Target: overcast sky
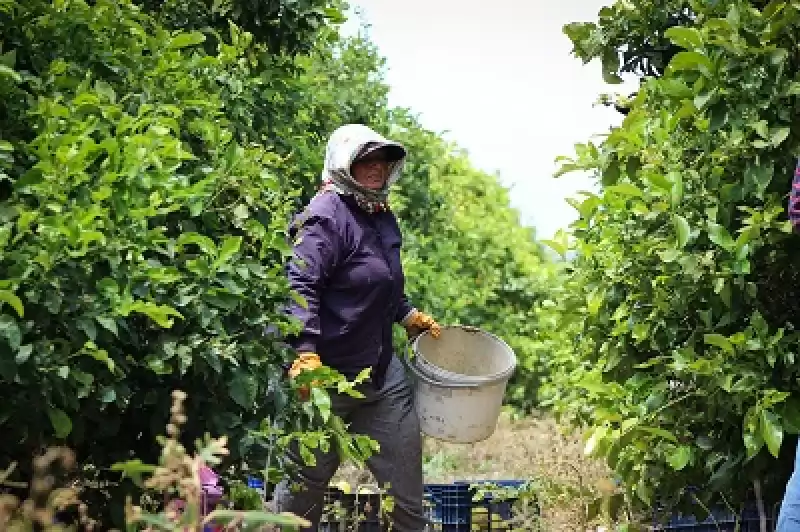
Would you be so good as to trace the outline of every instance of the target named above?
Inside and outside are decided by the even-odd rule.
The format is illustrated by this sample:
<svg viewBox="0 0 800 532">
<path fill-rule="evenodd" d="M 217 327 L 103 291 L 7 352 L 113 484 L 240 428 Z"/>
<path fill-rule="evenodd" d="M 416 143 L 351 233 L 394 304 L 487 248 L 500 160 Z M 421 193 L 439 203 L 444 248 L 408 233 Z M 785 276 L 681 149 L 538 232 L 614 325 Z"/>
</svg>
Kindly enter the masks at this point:
<svg viewBox="0 0 800 532">
<path fill-rule="evenodd" d="M 370 25 L 369 34 L 387 60 L 391 105 L 406 106 L 419 113 L 426 128 L 449 132 L 446 136 L 468 150 L 475 165 L 492 173 L 498 171 L 504 184 L 511 187 L 513 204 L 521 211 L 523 222 L 535 225 L 540 238 L 550 237 L 558 228 L 567 226 L 575 217 L 574 211 L 563 199 L 591 186 L 587 177 L 573 173 L 558 179 L 552 178 L 557 155 L 572 155 L 573 145 L 605 132 L 622 118 L 615 110 L 593 105 L 599 93 L 628 90 L 603 84 L 598 64 L 586 66 L 570 55 L 571 43 L 561 30 L 565 22 L 594 21 L 600 8 L 613 0 L 492 0 L 353 0 L 365 21 Z"/>
</svg>

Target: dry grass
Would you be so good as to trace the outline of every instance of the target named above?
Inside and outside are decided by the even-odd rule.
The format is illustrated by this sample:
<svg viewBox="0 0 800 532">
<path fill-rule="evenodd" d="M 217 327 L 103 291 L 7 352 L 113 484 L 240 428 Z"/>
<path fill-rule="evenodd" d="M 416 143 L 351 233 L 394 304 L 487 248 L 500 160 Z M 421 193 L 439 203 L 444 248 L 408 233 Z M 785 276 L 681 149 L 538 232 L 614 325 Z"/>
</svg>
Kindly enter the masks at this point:
<svg viewBox="0 0 800 532">
<path fill-rule="evenodd" d="M 425 443 L 425 481 L 429 483 L 451 482 L 457 480 L 536 480 L 542 484 L 542 491 L 539 495 L 542 508 L 542 516 L 535 530 L 560 531 L 576 531 L 595 530 L 594 523 L 586 522 L 586 506 L 590 500 L 615 491 L 609 472 L 603 465 L 583 456 L 583 444 L 579 434 L 564 432 L 552 419 L 532 417 L 514 422 L 504 415 L 499 422 L 496 432 L 487 440 L 473 445 L 448 444 L 428 439 Z M 374 482 L 368 473 L 346 465 L 340 471 L 336 478 L 355 485 Z"/>
</svg>

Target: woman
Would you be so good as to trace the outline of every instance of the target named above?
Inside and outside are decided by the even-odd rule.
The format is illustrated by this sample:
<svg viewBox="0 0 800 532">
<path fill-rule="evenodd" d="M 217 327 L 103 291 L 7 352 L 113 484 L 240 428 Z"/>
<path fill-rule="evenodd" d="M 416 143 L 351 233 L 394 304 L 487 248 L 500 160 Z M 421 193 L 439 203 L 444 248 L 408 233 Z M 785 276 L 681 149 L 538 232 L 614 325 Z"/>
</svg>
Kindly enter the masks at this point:
<svg viewBox="0 0 800 532">
<path fill-rule="evenodd" d="M 292 288 L 305 299 L 304 304 L 292 303 L 290 311 L 302 324 L 302 332 L 290 341 L 298 354 L 289 376 L 296 377 L 300 371 L 328 365 L 351 379 L 368 367 L 371 380 L 359 389 L 366 397 L 361 400 L 338 394 L 332 394 L 333 411 L 343 418 L 353 432 L 367 435 L 378 442 L 381 450 L 367 464 L 381 486 L 387 484 L 395 505 L 391 514 L 394 532 L 421 532 L 426 528 L 422 508 L 423 493 L 421 436 L 412 393 L 403 366 L 392 350 L 392 324 L 400 322 L 411 336 L 429 328 L 435 337 L 441 331 L 433 319 L 412 307 L 404 294 L 404 279 L 400 256 L 401 235 L 398 223 L 387 203 L 388 188 L 399 178 L 406 155 L 405 148 L 362 125 L 345 125 L 334 132 L 327 145 L 322 187 L 293 225 L 294 255 L 287 270 Z M 274 502 L 276 511 L 287 511 L 311 520 L 316 531 L 321 516 L 324 492 L 340 463 L 336 451 L 318 455 L 315 466 L 305 466 L 294 449 L 289 456 L 299 470 L 277 487 Z M 293 484 L 299 484 L 305 489 L 291 490 Z"/>
</svg>

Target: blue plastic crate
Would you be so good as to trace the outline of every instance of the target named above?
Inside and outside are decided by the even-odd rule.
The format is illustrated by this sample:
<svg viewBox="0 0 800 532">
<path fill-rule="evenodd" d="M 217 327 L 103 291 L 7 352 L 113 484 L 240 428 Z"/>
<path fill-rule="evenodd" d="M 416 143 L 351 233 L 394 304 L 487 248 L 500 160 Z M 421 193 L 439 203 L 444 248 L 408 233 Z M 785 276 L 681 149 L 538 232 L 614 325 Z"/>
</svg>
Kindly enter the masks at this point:
<svg viewBox="0 0 800 532">
<path fill-rule="evenodd" d="M 512 518 L 513 505 L 519 498 L 512 496 L 507 496 L 496 500 L 493 494 L 488 490 L 484 495 L 483 503 L 487 506 L 491 518 L 492 515 L 499 515 L 501 519 L 505 521 Z M 510 488 L 521 489 L 526 483 L 526 481 L 518 480 L 489 480 L 485 481 L 477 481 L 469 483 L 472 485 L 485 485 L 496 486 L 500 488 Z"/>
<path fill-rule="evenodd" d="M 469 532 L 471 528 L 472 494 L 469 484 L 463 483 L 453 484 L 425 484 L 424 489 L 427 506 L 426 517 L 438 530 L 450 532 Z"/>
<path fill-rule="evenodd" d="M 654 529 L 660 531 L 671 532 L 760 532 L 760 520 L 756 509 L 747 508 L 739 514 L 737 524 L 737 516 L 726 509 L 715 508 L 707 518 L 700 520 L 693 516 L 671 515 L 666 525 L 657 525 Z M 776 512 L 767 510 L 767 530 L 774 531 L 776 523 Z"/>
<path fill-rule="evenodd" d="M 489 488 L 479 500 L 475 500 L 477 485 L 486 484 L 500 488 L 521 488 L 527 482 L 519 480 L 493 480 L 491 481 L 458 481 L 451 484 L 429 484 L 425 486 L 425 496 L 428 507 L 426 513 L 427 518 L 436 531 L 451 532 L 472 531 L 475 524 L 472 519 L 472 513 L 474 509 L 481 508 L 486 512 L 486 530 L 502 530 L 504 525 L 494 520 L 494 516 L 499 516 L 502 521 L 507 521 L 513 517 L 513 506 L 516 501 L 516 497 L 510 496 L 496 499 Z"/>
<path fill-rule="evenodd" d="M 264 489 L 265 485 L 263 479 L 257 478 L 259 477 L 247 476 L 247 487 L 255 489 Z"/>
</svg>

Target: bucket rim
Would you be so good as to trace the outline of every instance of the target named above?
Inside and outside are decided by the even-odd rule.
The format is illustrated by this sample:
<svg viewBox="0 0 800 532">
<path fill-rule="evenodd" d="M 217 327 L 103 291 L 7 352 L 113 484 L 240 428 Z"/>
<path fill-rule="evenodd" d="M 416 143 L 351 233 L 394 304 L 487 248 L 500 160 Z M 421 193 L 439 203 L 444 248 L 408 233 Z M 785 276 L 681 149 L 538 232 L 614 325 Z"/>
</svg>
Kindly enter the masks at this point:
<svg viewBox="0 0 800 532">
<path fill-rule="evenodd" d="M 469 382 L 447 381 L 440 381 L 420 372 L 419 368 L 411 361 L 408 366 L 414 377 L 428 385 L 451 389 L 474 389 L 508 382 L 511 377 L 514 369 L 510 368 L 508 372 L 501 376 L 484 382 Z"/>
<path fill-rule="evenodd" d="M 476 376 L 462 375 L 442 368 L 442 372 L 446 375 L 444 378 L 457 378 L 464 377 L 466 381 L 470 381 L 472 385 L 492 383 L 508 378 L 507 374 L 513 374 L 518 364 L 518 360 L 515 352 L 508 343 L 495 334 L 473 326 L 461 325 L 445 325 L 441 329 L 460 329 L 470 333 L 481 334 L 490 338 L 502 345 L 511 355 L 511 363 L 507 369 L 491 375 L 481 376 Z M 418 348 L 418 344 L 423 337 L 431 334 L 430 330 L 426 330 L 413 339 L 409 346 L 415 358 L 421 358 L 426 365 L 436 367 L 421 354 Z M 441 381 L 430 375 L 426 371 L 416 368 L 415 373 L 419 372 L 428 377 L 434 382 L 450 382 L 448 381 Z"/>
<path fill-rule="evenodd" d="M 474 383 L 478 384 L 492 382 L 499 373 L 488 375 L 484 375 L 478 376 L 461 374 L 440 368 L 428 362 L 426 358 L 419 353 L 415 353 L 414 362 L 418 370 L 422 373 L 439 382 L 449 382 Z"/>
</svg>

